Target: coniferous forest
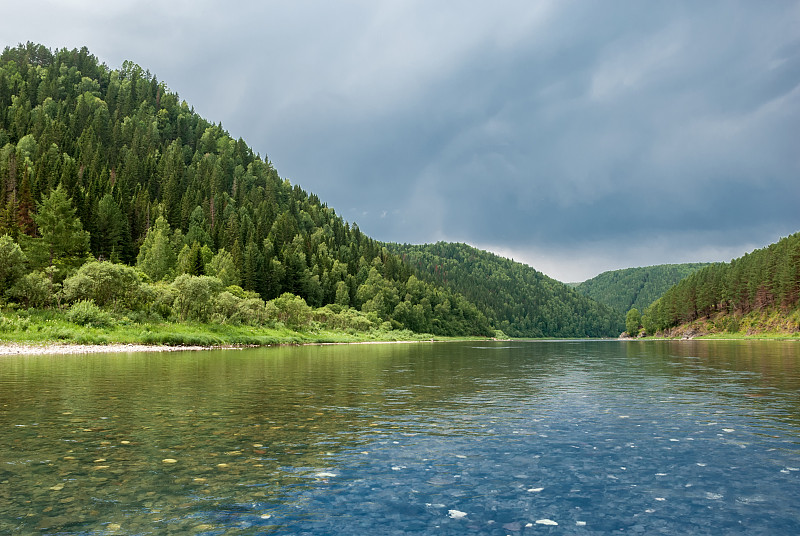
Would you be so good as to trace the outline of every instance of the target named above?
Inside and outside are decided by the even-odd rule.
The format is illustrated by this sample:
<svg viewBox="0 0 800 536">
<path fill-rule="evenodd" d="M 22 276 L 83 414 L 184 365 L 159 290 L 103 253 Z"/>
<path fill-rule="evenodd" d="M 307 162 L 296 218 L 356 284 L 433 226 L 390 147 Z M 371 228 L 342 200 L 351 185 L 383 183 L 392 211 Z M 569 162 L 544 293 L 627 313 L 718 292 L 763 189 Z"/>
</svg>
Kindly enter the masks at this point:
<svg viewBox="0 0 800 536">
<path fill-rule="evenodd" d="M 76 322 L 104 323 L 112 313 L 132 319 L 271 325 L 277 322 L 298 329 L 317 323 L 341 329 L 401 329 L 440 335 L 492 335 L 500 328 L 519 336 L 614 336 L 619 325 L 605 309 L 540 274 L 526 282 L 525 296 L 515 297 L 508 284 L 501 293 L 481 285 L 467 268 L 457 274 L 464 280 L 439 280 L 421 258 L 405 259 L 344 220 L 317 197 L 281 178 L 268 159 L 255 153 L 242 139 L 233 139 L 220 125 L 206 121 L 152 74 L 130 61 L 114 70 L 99 62 L 88 50 L 52 50 L 32 43 L 4 50 L 0 59 L 0 296 L 11 308 L 67 311 Z"/>
<path fill-rule="evenodd" d="M 29 43 L 4 50 L 0 56 L 0 301 L 5 311 L 0 328 L 28 329 L 24 316 L 36 312 L 88 326 L 196 323 L 304 330 L 322 328 L 346 332 L 411 332 L 449 336 L 582 337 L 615 336 L 625 327 L 624 306 L 653 301 L 672 282 L 700 265 L 683 266 L 681 270 L 620 271 L 611 283 L 600 276 L 582 285 L 587 296 L 524 265 L 462 244 L 402 245 L 381 243 L 367 236 L 314 195 L 280 177 L 267 158 L 255 153 L 242 139 L 234 139 L 221 127 L 202 118 L 154 75 L 130 61 L 112 70 L 86 50 L 55 50 Z M 723 310 L 742 313 L 763 307 L 798 308 L 798 239 L 796 235 L 728 265 L 711 265 L 685 278 L 648 309 L 641 322 L 650 333 Z M 171 341 L 152 334 L 150 341 Z"/>
<path fill-rule="evenodd" d="M 129 61 L 116 71 L 102 64 L 85 49 L 52 51 L 32 43 L 5 49 L 0 59 L 0 226 L 6 268 L 2 280 L 3 298 L 27 307 L 108 307 L 166 319 L 262 324 L 272 319 L 303 325 L 315 317 L 333 325 L 360 328 L 389 322 L 386 326 L 445 335 L 493 335 L 487 318 L 461 296 L 417 279 L 408 265 L 344 220 L 312 194 L 280 178 L 270 162 L 256 154 L 241 139 L 235 140 L 220 126 L 207 122 L 153 75 Z M 302 312 L 329 307 L 316 316 Z"/>
<path fill-rule="evenodd" d="M 795 233 L 761 249 L 756 250 L 730 262 L 713 264 L 693 273 L 668 290 L 643 313 L 641 323 L 648 334 L 665 333 L 674 327 L 706 319 L 702 329 L 712 332 L 738 332 L 743 327 L 748 331 L 757 332 L 766 330 L 793 333 L 800 331 L 800 233 Z M 743 322 L 752 323 L 757 322 L 750 327 L 739 325 Z"/>
<path fill-rule="evenodd" d="M 576 285 L 576 290 L 592 299 L 604 304 L 621 313 L 625 313 L 634 307 L 641 312 L 645 309 L 671 287 L 692 273 L 708 265 L 708 263 L 684 263 L 631 268 L 604 272 L 595 277 Z"/>
<path fill-rule="evenodd" d="M 440 242 L 428 245 L 390 245 L 391 249 L 402 255 L 404 260 L 414 268 L 421 279 L 445 287 L 466 297 L 496 326 L 508 335 L 515 337 L 603 337 L 610 333 L 617 334 L 624 329 L 623 315 L 579 293 L 565 284 L 554 280 L 528 266 L 464 244 Z"/>
</svg>

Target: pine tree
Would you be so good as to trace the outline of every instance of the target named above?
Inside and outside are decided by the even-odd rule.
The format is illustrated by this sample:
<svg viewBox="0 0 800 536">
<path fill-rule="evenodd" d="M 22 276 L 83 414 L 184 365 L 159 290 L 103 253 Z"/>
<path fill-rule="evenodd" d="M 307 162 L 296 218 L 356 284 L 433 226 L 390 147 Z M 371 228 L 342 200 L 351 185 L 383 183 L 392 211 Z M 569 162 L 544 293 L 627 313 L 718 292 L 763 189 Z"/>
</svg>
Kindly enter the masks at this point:
<svg viewBox="0 0 800 536">
<path fill-rule="evenodd" d="M 80 220 L 77 216 L 71 200 L 67 195 L 65 188 L 60 184 L 39 205 L 34 219 L 38 227 L 41 239 L 33 239 L 35 254 L 41 264 L 44 256 L 44 266 L 57 267 L 60 278 L 66 275 L 65 270 L 71 267 L 76 268 L 84 262 L 89 251 L 89 245 L 90 237 L 88 232 L 84 231 Z"/>
<path fill-rule="evenodd" d="M 100 258 L 118 261 L 120 257 L 124 237 L 127 231 L 127 220 L 111 195 L 106 193 L 98 203 L 95 219 L 94 253 Z"/>
</svg>

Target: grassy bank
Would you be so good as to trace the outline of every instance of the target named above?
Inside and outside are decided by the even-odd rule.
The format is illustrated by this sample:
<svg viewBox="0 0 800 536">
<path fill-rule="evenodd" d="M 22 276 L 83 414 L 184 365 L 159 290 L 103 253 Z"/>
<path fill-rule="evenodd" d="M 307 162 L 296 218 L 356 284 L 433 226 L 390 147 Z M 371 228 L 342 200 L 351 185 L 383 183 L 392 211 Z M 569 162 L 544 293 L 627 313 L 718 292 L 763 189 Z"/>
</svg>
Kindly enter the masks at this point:
<svg viewBox="0 0 800 536">
<path fill-rule="evenodd" d="M 800 340 L 800 310 L 788 311 L 783 311 L 779 309 L 754 311 L 744 315 L 720 313 L 677 326 L 662 333 L 656 334 L 657 337 L 673 338 L 714 339 L 773 339 Z"/>
<path fill-rule="evenodd" d="M 374 328 L 362 331 L 352 329 L 336 330 L 313 324 L 297 331 L 279 324 L 269 327 L 257 327 L 227 324 L 209 324 L 194 322 L 136 322 L 122 317 L 101 325 L 88 324 L 84 325 L 77 324 L 52 311 L 31 311 L 19 314 L 7 312 L 0 317 L 0 343 L 33 343 L 116 344 L 129 344 L 185 346 L 266 345 L 324 343 L 347 343 L 381 341 L 447 340 L 449 338 L 402 330 Z"/>
</svg>

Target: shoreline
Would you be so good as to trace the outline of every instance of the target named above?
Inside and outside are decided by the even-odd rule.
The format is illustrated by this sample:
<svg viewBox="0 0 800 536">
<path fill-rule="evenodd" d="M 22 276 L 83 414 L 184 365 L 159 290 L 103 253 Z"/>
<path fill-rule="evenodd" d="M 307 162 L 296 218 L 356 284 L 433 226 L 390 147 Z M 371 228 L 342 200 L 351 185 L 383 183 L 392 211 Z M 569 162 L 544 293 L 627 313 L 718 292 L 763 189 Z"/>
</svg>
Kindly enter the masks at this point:
<svg viewBox="0 0 800 536">
<path fill-rule="evenodd" d="M 401 340 L 369 341 L 335 342 L 318 342 L 254 345 L 174 346 L 125 343 L 95 344 L 62 343 L 44 342 L 40 343 L 32 342 L 8 342 L 0 341 L 0 356 L 23 355 L 68 355 L 106 353 L 170 352 L 187 351 L 223 350 L 233 350 L 249 348 L 287 346 L 317 346 L 350 345 L 394 344 L 445 342 L 441 339 L 427 339 L 423 340 Z"/>
<path fill-rule="evenodd" d="M 229 349 L 242 348 L 234 346 L 229 347 L 219 346 L 176 346 L 114 343 L 106 345 L 67 343 L 38 343 L 0 342 L 0 356 L 15 355 L 60 355 L 106 353 L 162 352 L 187 351 L 196 351 L 216 349 Z"/>
<path fill-rule="evenodd" d="M 55 342 L 10 342 L 0 341 L 0 357 L 22 355 L 72 355 L 106 353 L 175 352 L 193 352 L 211 350 L 239 350 L 248 348 L 288 346 L 319 346 L 352 345 L 405 344 L 464 341 L 474 341 L 479 340 L 499 342 L 504 340 L 491 339 L 439 339 L 367 341 L 284 343 L 261 345 L 222 345 L 202 346 L 198 345 L 178 346 L 126 343 L 94 344 L 63 343 Z M 798 340 L 794 338 L 781 338 L 759 337 L 754 335 L 746 338 L 725 338 L 699 337 L 688 339 L 654 338 L 618 339 L 607 339 L 611 341 L 617 340 L 622 342 L 641 341 L 726 341 L 749 340 Z"/>
</svg>

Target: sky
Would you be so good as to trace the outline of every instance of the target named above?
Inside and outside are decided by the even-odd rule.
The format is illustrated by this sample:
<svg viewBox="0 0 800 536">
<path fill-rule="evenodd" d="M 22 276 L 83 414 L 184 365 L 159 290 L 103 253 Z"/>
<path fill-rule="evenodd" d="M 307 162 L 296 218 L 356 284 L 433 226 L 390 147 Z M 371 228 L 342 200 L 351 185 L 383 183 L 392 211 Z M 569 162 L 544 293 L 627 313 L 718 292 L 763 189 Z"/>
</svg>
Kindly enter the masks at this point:
<svg viewBox="0 0 800 536">
<path fill-rule="evenodd" d="M 385 0 L 293 1 L 117 0 L 113 2 L 28 0 L 6 4 L 0 23 L 0 46 L 32 41 L 53 49 L 84 47 L 113 69 L 130 59 L 155 75 L 206 119 L 222 126 L 273 164 L 281 176 L 314 194 L 374 239 L 402 243 L 465 242 L 527 264 L 562 282 L 579 282 L 607 270 L 679 262 L 728 261 L 800 230 L 800 1 L 685 1 Z"/>
</svg>

